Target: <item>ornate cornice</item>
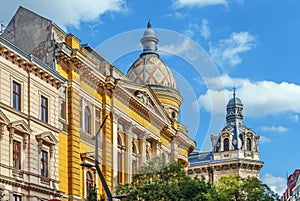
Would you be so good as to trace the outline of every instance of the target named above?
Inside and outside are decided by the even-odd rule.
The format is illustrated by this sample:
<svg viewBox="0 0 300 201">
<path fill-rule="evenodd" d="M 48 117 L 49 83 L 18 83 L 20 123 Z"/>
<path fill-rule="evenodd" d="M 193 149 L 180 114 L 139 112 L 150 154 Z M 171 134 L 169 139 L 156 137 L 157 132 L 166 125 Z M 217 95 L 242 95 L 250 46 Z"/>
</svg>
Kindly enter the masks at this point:
<svg viewBox="0 0 300 201">
<path fill-rule="evenodd" d="M 66 80 L 55 71 L 39 60 L 33 56 L 19 49 L 8 41 L 0 36 L 0 56 L 4 58 L 12 63 L 18 66 L 29 73 L 33 74 L 46 82 L 50 84 L 58 89 Z"/>
<path fill-rule="evenodd" d="M 103 72 L 110 66 L 107 62 L 103 62 L 101 63 L 97 62 L 91 58 L 86 54 L 77 49 L 73 49 L 65 44 L 61 42 L 58 46 L 56 53 L 57 57 L 57 61 L 65 71 L 73 71 L 79 74 L 81 80 L 89 84 L 92 88 L 97 89 L 102 82 L 106 82 L 107 77 L 105 76 Z"/>
<path fill-rule="evenodd" d="M 118 84 L 117 84 L 115 88 L 114 94 L 114 98 L 118 100 L 124 104 L 128 106 L 128 108 L 132 110 L 138 114 L 146 120 L 147 120 L 155 125 L 156 127 L 160 128 L 164 128 L 167 123 L 167 125 L 170 123 L 162 119 L 154 110 L 155 106 L 151 107 L 148 106 L 141 101 L 133 94 L 131 94 Z"/>
<path fill-rule="evenodd" d="M 54 188 L 48 187 L 47 186 L 34 183 L 32 183 L 18 179 L 14 178 L 4 175 L 0 174 L 0 183 L 2 183 L 10 185 L 16 187 L 20 187 L 23 189 L 25 189 L 33 191 L 40 192 L 44 194 L 52 195 L 56 197 L 58 197 L 62 196 L 63 193 L 60 191 Z M 24 171 L 24 174 L 30 175 L 40 178 L 42 177 L 39 175 Z M 57 184 L 59 183 L 58 181 L 53 179 L 49 179 L 49 181 L 53 181 L 52 182 Z M 0 164 L 1 167 L 8 167 L 1 164 Z M 11 167 L 8 168 L 11 169 Z"/>
<path fill-rule="evenodd" d="M 189 166 L 188 173 L 191 174 L 195 173 L 199 174 L 200 173 L 204 173 L 208 172 L 209 167 L 211 170 L 219 172 L 219 171 L 230 170 L 234 170 L 236 169 L 258 173 L 263 166 L 264 163 L 260 161 L 240 160 L 235 160 L 227 161 L 229 160 L 225 160 L 223 161 L 213 161 L 209 163 L 193 165 L 194 166 Z"/>
</svg>

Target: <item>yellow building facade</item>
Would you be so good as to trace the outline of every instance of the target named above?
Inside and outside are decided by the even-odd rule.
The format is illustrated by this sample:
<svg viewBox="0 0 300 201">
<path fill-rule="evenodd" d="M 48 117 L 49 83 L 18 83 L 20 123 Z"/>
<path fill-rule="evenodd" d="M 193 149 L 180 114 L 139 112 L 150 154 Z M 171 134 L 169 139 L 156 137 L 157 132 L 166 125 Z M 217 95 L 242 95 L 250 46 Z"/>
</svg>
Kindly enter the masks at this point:
<svg viewBox="0 0 300 201">
<path fill-rule="evenodd" d="M 186 167 L 188 163 L 188 154 L 192 152 L 195 147 L 195 142 L 189 138 L 187 128 L 178 122 L 178 116 L 182 99 L 178 90 L 173 74 L 165 63 L 161 61 L 156 51 L 158 42 L 150 22 L 142 37 L 143 51 L 138 59 L 133 64 L 125 75 L 104 59 L 88 45 L 81 45 L 81 40 L 71 34 L 67 34 L 51 21 L 24 8 L 20 7 L 3 33 L 3 40 L 7 41 L 37 59 L 53 72 L 55 76 L 50 77 L 48 73 L 41 72 L 37 79 L 49 78 L 45 83 L 38 81 L 37 90 L 46 88 L 46 95 L 56 97 L 51 99 L 51 125 L 53 130 L 48 142 L 41 140 L 48 135 L 41 135 L 35 139 L 45 142 L 45 151 L 49 145 L 49 152 L 55 147 L 53 154 L 55 171 L 52 167 L 54 187 L 50 185 L 45 187 L 53 190 L 39 199 L 81 200 L 86 199 L 90 186 L 96 186 L 100 194 L 105 195 L 101 182 L 94 167 L 89 168 L 80 165 L 84 163 L 95 164 L 95 140 L 93 139 L 105 117 L 108 117 L 99 136 L 98 153 L 99 165 L 110 190 L 113 194 L 115 188 L 118 184 L 130 182 L 138 167 L 155 157 L 164 155 L 168 160 L 172 159 L 181 160 Z M 32 104 L 32 113 L 39 113 L 38 104 Z M 24 191 L 21 195 L 24 200 L 34 200 Z M 47 130 L 34 127 L 30 124 L 26 126 L 32 130 Z M 4 118 L 11 119 L 6 111 Z M 3 120 L 5 129 L 9 123 Z M 11 165 L 7 165 L 8 169 L 15 170 Z M 7 58 L 2 58 L 3 62 L 7 62 Z M 13 61 L 9 65 L 13 70 Z M 14 194 L 14 190 L 5 193 Z M 32 95 L 28 94 L 27 98 L 31 99 Z M 4 97 L 2 90 L 1 86 L 1 97 Z M 6 70 L 1 66 L 1 72 Z M 55 81 L 55 88 L 51 83 Z M 4 79 L 1 74 L 1 83 Z M 42 123 L 47 128 L 48 124 Z M 1 104 L 5 100 L 1 99 Z M 10 184 L 14 188 L 15 184 Z M 23 79 L 28 80 L 25 76 Z"/>
</svg>

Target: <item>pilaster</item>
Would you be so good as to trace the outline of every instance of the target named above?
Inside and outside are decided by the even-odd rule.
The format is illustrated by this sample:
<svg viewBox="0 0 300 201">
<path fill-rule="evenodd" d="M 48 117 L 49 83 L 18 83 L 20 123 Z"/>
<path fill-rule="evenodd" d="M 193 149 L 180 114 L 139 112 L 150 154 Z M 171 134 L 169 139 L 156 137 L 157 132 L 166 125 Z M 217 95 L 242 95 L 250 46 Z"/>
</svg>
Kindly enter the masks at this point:
<svg viewBox="0 0 300 201">
<path fill-rule="evenodd" d="M 81 184 L 80 173 L 80 161 L 81 163 L 80 156 L 80 98 L 79 91 L 71 84 L 68 89 L 68 117 L 69 121 L 68 134 L 68 184 L 69 182 L 68 189 L 68 193 L 71 197 L 71 200 L 77 200 L 76 197 L 80 197 L 80 188 Z M 73 71 L 69 73 L 74 73 Z"/>
<path fill-rule="evenodd" d="M 103 158 L 102 169 L 103 175 L 111 192 L 112 192 L 113 188 L 113 121 L 111 113 L 110 115 L 111 105 L 111 94 L 105 92 L 107 92 L 106 90 L 102 95 L 103 104 L 102 111 L 102 116 L 104 119 L 107 115 L 107 119 L 105 123 L 102 128 L 103 142 L 103 150 L 102 154 Z M 105 192 L 102 193 L 105 194 Z"/>
</svg>

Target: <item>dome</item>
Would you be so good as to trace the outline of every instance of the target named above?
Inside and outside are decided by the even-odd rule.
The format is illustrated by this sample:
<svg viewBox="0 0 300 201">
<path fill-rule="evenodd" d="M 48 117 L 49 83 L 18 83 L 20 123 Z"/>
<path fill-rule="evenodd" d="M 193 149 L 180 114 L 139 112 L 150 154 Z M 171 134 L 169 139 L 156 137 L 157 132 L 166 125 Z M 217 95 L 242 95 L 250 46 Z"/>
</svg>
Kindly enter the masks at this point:
<svg viewBox="0 0 300 201">
<path fill-rule="evenodd" d="M 128 71 L 126 76 L 135 83 L 143 85 L 149 85 L 159 87 L 169 88 L 177 90 L 177 86 L 176 81 L 173 74 L 169 68 L 160 58 L 157 52 L 157 47 L 158 39 L 156 38 L 154 30 L 153 30 L 150 22 L 148 22 L 148 26 L 144 33 L 143 38 L 140 40 L 143 46 L 143 51 L 140 56 L 131 66 Z"/>
<path fill-rule="evenodd" d="M 175 79 L 171 71 L 165 63 L 155 54 L 147 55 L 148 54 L 144 55 L 142 55 L 139 59 L 135 61 L 128 71 L 127 76 L 129 79 L 135 83 L 145 85 L 153 85 L 165 87 L 170 88 L 177 89 L 177 87 Z"/>
<path fill-rule="evenodd" d="M 239 105 L 243 105 L 241 100 L 239 98 L 235 97 L 233 98 L 231 98 L 228 103 L 227 106 L 227 108 L 231 106 Z"/>
<path fill-rule="evenodd" d="M 243 120 L 243 116 L 242 112 L 243 108 L 243 105 L 241 100 L 235 96 L 235 90 L 234 88 L 233 98 L 230 99 L 227 105 L 227 113 L 226 117 L 227 123 L 232 122 L 241 121 Z"/>
</svg>

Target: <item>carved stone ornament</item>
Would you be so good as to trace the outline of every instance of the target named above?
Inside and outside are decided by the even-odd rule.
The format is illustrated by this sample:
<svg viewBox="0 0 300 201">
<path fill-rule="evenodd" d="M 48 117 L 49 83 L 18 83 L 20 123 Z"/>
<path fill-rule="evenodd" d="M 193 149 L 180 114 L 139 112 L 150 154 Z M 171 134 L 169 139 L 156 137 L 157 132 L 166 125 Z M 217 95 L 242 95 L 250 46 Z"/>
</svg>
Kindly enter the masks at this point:
<svg viewBox="0 0 300 201">
<path fill-rule="evenodd" d="M 151 103 L 151 101 L 149 95 L 148 96 L 147 92 L 140 91 L 136 91 L 135 94 L 135 95 L 137 98 L 139 100 L 144 104 L 148 106 L 152 106 Z"/>
<path fill-rule="evenodd" d="M 4 135 L 5 128 L 6 128 L 5 124 L 0 124 L 0 140 L 2 140 Z"/>
<path fill-rule="evenodd" d="M 9 135 L 10 143 L 12 143 L 14 135 L 14 131 L 15 129 L 11 127 L 9 129 Z"/>
</svg>

